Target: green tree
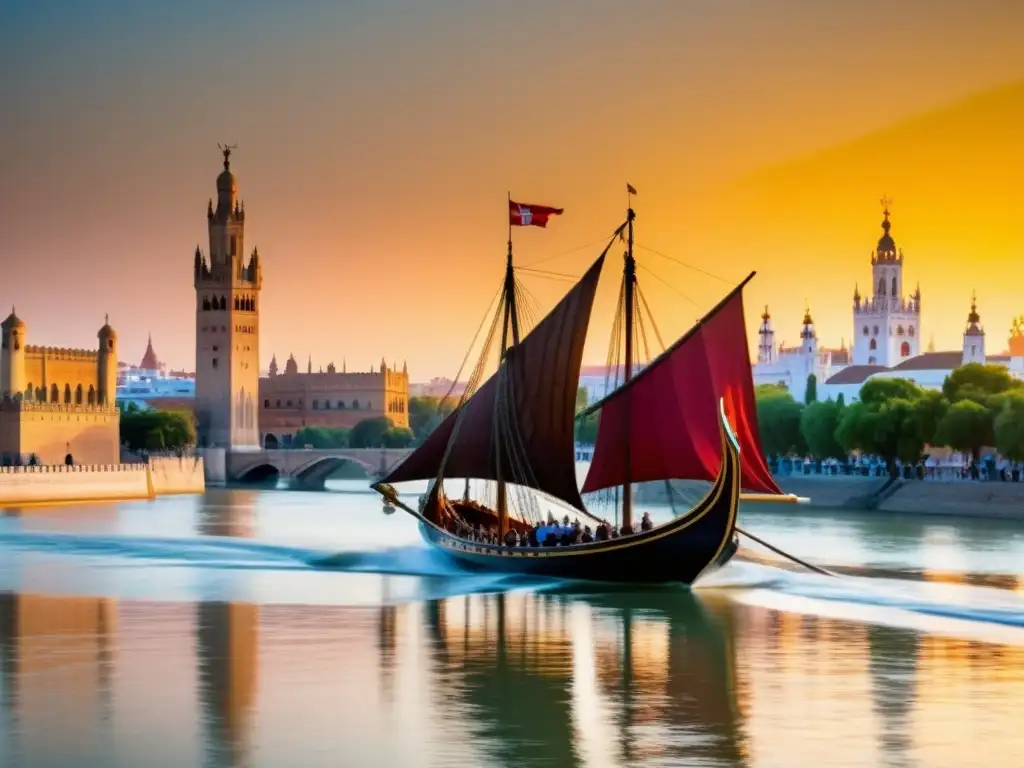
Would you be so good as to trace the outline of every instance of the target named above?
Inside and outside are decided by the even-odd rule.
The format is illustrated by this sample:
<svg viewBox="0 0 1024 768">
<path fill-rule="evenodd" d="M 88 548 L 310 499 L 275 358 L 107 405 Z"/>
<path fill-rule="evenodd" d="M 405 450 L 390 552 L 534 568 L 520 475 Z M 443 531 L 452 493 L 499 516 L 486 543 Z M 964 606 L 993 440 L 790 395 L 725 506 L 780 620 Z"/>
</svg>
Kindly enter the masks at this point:
<svg viewBox="0 0 1024 768">
<path fill-rule="evenodd" d="M 965 398 L 951 404 L 939 423 L 936 438 L 939 443 L 968 454 L 975 460 L 979 458 L 982 447 L 993 446 L 995 442 L 993 414 L 987 407 L 969 398 Z"/>
<path fill-rule="evenodd" d="M 918 401 L 925 391 L 909 380 L 898 378 L 871 378 L 861 388 L 859 395 L 860 402 L 865 404 L 879 407 L 892 400 L 899 399 L 911 401 Z"/>
<path fill-rule="evenodd" d="M 588 401 L 587 389 L 581 386 L 577 388 L 576 405 L 576 412 L 578 413 L 587 407 Z"/>
<path fill-rule="evenodd" d="M 801 415 L 803 406 L 795 401 L 785 388 L 777 385 L 761 385 L 755 390 L 758 425 L 763 447 L 766 454 L 803 454 L 807 448 L 800 430 Z"/>
<path fill-rule="evenodd" d="M 921 435 L 927 445 L 941 445 L 937 440 L 938 426 L 950 405 L 941 392 L 934 390 L 923 391 L 921 396 L 916 402 L 916 407 Z"/>
<path fill-rule="evenodd" d="M 454 398 L 445 398 L 419 396 L 409 398 L 408 410 L 409 418 L 409 426 L 416 441 L 421 441 L 454 410 L 459 402 Z"/>
<path fill-rule="evenodd" d="M 574 427 L 574 438 L 576 442 L 588 445 L 596 444 L 599 422 L 600 411 L 596 411 L 587 416 L 576 420 Z"/>
<path fill-rule="evenodd" d="M 386 433 L 393 428 L 393 423 L 389 418 L 381 416 L 362 420 L 353 427 L 349 435 L 349 440 L 351 448 L 378 448 L 384 446 Z"/>
<path fill-rule="evenodd" d="M 814 402 L 817 400 L 817 382 L 816 375 L 812 373 L 808 375 L 807 380 L 804 401 L 806 405 Z"/>
<path fill-rule="evenodd" d="M 913 464 L 921 459 L 926 441 L 923 433 L 918 402 L 897 398 L 882 405 L 878 412 L 878 418 L 874 426 L 875 432 L 876 453 L 884 458 L 888 466 L 893 467 L 893 459 L 898 459 L 905 463 Z"/>
<path fill-rule="evenodd" d="M 841 391 L 837 396 L 836 401 L 837 405 L 841 408 L 845 406 L 845 399 L 844 395 Z"/>
<path fill-rule="evenodd" d="M 833 400 L 811 402 L 803 409 L 800 420 L 800 430 L 811 456 L 817 459 L 840 458 L 847 454 L 836 438 L 836 434 L 843 407 Z"/>
<path fill-rule="evenodd" d="M 995 445 L 1001 455 L 1014 462 L 1024 461 L 1024 392 L 1016 390 L 1005 394 L 1001 409 L 995 418 L 994 427 Z"/>
<path fill-rule="evenodd" d="M 847 451 L 856 451 L 880 457 L 892 471 L 896 458 L 912 464 L 920 459 L 927 441 L 924 435 L 926 428 L 922 421 L 918 401 L 901 398 L 895 398 L 885 401 L 857 402 L 843 408 L 835 436 L 840 445 Z"/>
<path fill-rule="evenodd" d="M 292 438 L 292 447 L 302 448 L 309 444 L 315 449 L 326 450 L 344 448 L 349 446 L 349 440 L 350 430 L 343 428 L 315 427 L 301 427 Z"/>
<path fill-rule="evenodd" d="M 943 384 L 943 394 L 950 403 L 956 403 L 963 400 L 971 400 L 981 405 L 986 405 L 988 399 L 992 396 L 1023 387 L 1021 382 L 1013 378 L 1004 366 L 989 364 L 969 363 L 954 370 L 946 378 Z"/>
<path fill-rule="evenodd" d="M 405 427 L 392 427 L 383 434 L 383 443 L 386 448 L 406 448 L 413 442 L 414 436 L 411 430 Z"/>
<path fill-rule="evenodd" d="M 196 443 L 195 421 L 189 415 L 179 412 L 151 410 L 143 411 L 129 405 L 120 416 L 120 442 L 134 452 L 148 451 L 157 452 L 168 450 L 176 451 Z"/>
</svg>

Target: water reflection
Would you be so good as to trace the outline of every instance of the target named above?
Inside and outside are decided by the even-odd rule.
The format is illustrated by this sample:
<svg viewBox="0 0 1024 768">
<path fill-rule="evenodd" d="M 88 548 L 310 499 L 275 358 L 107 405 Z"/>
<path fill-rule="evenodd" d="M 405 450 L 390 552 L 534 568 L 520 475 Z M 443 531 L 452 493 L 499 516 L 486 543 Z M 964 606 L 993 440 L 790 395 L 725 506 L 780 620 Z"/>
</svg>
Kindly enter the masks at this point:
<svg viewBox="0 0 1024 768">
<path fill-rule="evenodd" d="M 15 594 L 0 592 L 0 675 L 2 679 L 2 706 L 5 715 L 8 749 L 13 754 L 31 755 L 40 763 L 59 763 L 62 757 L 73 754 L 80 758 L 97 760 L 109 750 L 111 709 L 111 672 L 113 664 L 112 638 L 115 632 L 115 603 L 104 598 L 67 598 L 35 594 Z"/>
<path fill-rule="evenodd" d="M 372 608 L 207 602 L 191 605 L 120 602 L 104 599 L 0 592 L 0 764 L 241 765 L 441 765 L 970 766 L 990 755 L 1015 755 L 1024 750 L 1019 721 L 1024 695 L 1024 648 L 952 639 L 845 620 L 793 614 L 735 602 L 727 595 L 658 590 L 631 592 L 568 588 L 541 593 L 501 593 Z M 217 529 L 239 524 L 226 512 L 208 522 Z"/>
<path fill-rule="evenodd" d="M 741 765 L 743 745 L 735 696 L 733 649 L 721 621 L 729 617 L 686 592 L 607 593 L 574 591 L 567 593 L 475 596 L 433 604 L 426 614 L 440 685 L 466 702 L 474 714 L 468 727 L 493 760 L 509 765 L 553 764 L 571 766 L 596 763 L 631 764 L 652 760 L 707 765 Z"/>
<path fill-rule="evenodd" d="M 196 605 L 196 647 L 200 698 L 206 735 L 205 764 L 210 766 L 249 765 L 250 747 L 250 714 L 256 699 L 259 649 L 259 608 L 256 604 L 236 602 L 206 602 Z M 197 530 L 201 535 L 249 538 L 253 535 L 252 505 L 232 496 L 228 498 L 229 503 L 213 504 L 205 496 L 198 513 Z"/>
</svg>

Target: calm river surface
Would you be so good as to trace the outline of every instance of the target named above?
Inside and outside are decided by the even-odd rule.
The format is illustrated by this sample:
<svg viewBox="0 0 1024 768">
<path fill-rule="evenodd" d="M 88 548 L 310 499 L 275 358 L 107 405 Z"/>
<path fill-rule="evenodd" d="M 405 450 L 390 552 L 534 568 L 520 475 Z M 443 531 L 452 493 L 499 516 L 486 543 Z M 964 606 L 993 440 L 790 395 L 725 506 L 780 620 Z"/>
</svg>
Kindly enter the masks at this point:
<svg viewBox="0 0 1024 768">
<path fill-rule="evenodd" d="M 779 567 L 752 550 L 697 589 L 626 589 L 462 575 L 424 547 L 414 523 L 400 512 L 386 517 L 363 481 L 334 481 L 326 493 L 224 489 L 148 502 L 8 510 L 0 515 L 0 766 L 780 766 L 1018 767 L 1024 760 L 1024 525 L 853 514 L 784 506 L 744 511 L 742 525 L 794 554 L 842 572 L 837 580 Z"/>
</svg>

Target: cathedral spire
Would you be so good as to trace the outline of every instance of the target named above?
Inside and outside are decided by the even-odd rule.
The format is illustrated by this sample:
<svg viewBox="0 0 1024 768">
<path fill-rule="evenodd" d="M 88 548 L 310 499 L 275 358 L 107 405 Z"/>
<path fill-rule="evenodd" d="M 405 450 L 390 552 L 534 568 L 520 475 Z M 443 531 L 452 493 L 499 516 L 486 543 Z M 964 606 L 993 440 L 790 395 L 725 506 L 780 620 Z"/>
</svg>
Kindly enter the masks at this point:
<svg viewBox="0 0 1024 768">
<path fill-rule="evenodd" d="M 966 334 L 975 335 L 983 334 L 983 330 L 980 325 L 980 316 L 977 310 L 976 292 L 972 291 L 972 297 L 970 311 L 967 320 Z"/>
<path fill-rule="evenodd" d="M 144 355 L 140 364 L 140 368 L 144 370 L 158 370 L 159 366 L 159 362 L 153 347 L 151 332 L 148 337 L 147 346 Z"/>
<path fill-rule="evenodd" d="M 883 219 L 881 226 L 883 230 L 883 234 L 878 242 L 875 255 L 877 261 L 897 261 L 897 251 L 895 243 L 891 235 L 890 208 L 892 200 L 885 195 L 880 201 L 883 208 Z"/>
</svg>

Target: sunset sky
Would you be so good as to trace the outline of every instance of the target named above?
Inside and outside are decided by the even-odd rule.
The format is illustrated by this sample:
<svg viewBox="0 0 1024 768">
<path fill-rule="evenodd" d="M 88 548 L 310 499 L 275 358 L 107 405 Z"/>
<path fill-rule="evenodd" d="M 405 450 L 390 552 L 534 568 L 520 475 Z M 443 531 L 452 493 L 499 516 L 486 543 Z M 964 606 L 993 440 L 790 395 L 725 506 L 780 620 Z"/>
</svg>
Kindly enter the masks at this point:
<svg viewBox="0 0 1024 768">
<path fill-rule="evenodd" d="M 454 374 L 501 277 L 506 239 L 506 196 L 566 208 L 548 228 L 515 231 L 516 261 L 579 276 L 624 214 L 626 180 L 636 186 L 639 275 L 667 343 L 751 269 L 759 271 L 746 296 L 751 336 L 763 303 L 771 304 L 779 341 L 793 341 L 807 299 L 824 345 L 850 339 L 852 288 L 870 293 L 869 253 L 880 233 L 880 196 L 892 197 L 893 236 L 906 255 L 905 286 L 923 289 L 923 334 L 942 348 L 957 348 L 974 288 L 993 353 L 1005 348 L 1010 316 L 1024 312 L 1021 269 L 1024 264 L 1024 4 L 1011 0 L 826 3 L 815 0 L 518 0 L 354 0 L 173 2 L 6 0 L 0 6 L 0 254 L 4 268 L 0 302 L 16 305 L 33 344 L 93 348 L 105 312 L 119 333 L 122 359 L 138 363 L 150 331 L 159 356 L 174 367 L 194 367 L 192 257 L 196 243 L 207 251 L 205 210 L 221 165 L 216 142 L 238 143 L 232 164 L 247 211 L 247 249 L 257 245 L 264 263 L 260 364 L 294 353 L 302 365 L 346 361 L 350 370 L 406 359 L 413 381 Z M 620 263 L 618 247 L 603 279 L 587 359 L 604 361 Z M 547 310 L 569 284 L 524 273 L 522 280 Z M 647 250 L 652 249 L 722 277 L 712 279 Z"/>
</svg>

